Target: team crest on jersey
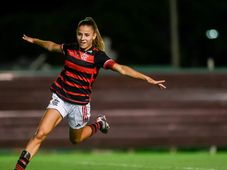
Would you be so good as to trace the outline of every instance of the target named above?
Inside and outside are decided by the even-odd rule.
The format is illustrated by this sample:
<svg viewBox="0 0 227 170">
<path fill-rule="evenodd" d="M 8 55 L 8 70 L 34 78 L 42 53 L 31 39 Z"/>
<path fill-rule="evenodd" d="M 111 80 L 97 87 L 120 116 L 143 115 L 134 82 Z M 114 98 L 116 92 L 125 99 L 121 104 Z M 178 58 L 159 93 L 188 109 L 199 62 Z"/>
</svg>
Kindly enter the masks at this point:
<svg viewBox="0 0 227 170">
<path fill-rule="evenodd" d="M 88 56 L 85 52 L 83 55 L 82 53 L 81 59 L 85 61 L 87 61 Z"/>
<path fill-rule="evenodd" d="M 88 50 L 90 51 L 87 51 L 81 55 L 81 59 L 85 61 L 91 62 L 93 57 L 90 55 L 88 54 L 92 54 L 92 50 Z"/>
</svg>

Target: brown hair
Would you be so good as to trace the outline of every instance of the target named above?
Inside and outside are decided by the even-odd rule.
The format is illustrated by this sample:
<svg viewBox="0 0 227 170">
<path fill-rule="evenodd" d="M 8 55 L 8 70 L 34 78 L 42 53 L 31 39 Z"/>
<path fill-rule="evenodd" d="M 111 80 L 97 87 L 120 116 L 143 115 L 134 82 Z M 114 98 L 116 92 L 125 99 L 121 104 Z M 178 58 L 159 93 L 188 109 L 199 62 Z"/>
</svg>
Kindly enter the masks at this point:
<svg viewBox="0 0 227 170">
<path fill-rule="evenodd" d="M 98 27 L 96 23 L 92 17 L 86 17 L 86 18 L 82 20 L 78 23 L 77 30 L 78 32 L 78 28 L 82 25 L 87 25 L 92 26 L 96 34 L 96 37 L 94 41 L 93 40 L 93 45 L 97 48 L 102 51 L 105 51 L 105 45 L 100 33 Z"/>
</svg>

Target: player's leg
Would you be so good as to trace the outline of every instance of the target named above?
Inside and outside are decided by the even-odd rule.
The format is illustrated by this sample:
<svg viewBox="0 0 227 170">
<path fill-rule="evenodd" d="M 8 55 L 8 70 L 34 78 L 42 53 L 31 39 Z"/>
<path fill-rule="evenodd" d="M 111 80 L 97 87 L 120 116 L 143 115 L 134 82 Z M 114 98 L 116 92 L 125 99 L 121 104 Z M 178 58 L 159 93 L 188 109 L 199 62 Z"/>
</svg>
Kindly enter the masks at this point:
<svg viewBox="0 0 227 170">
<path fill-rule="evenodd" d="M 41 120 L 38 128 L 35 134 L 34 135 L 30 140 L 26 147 L 26 149 L 31 155 L 31 157 L 36 153 L 40 146 L 40 145 L 45 139 L 50 132 L 59 124 L 62 119 L 62 117 L 58 110 L 54 109 L 48 109 Z"/>
<path fill-rule="evenodd" d="M 34 135 L 29 141 L 25 149 L 21 154 L 19 159 L 16 165 L 15 170 L 24 170 L 29 162 L 36 153 L 38 150 L 41 144 L 45 139 L 50 132 L 58 125 L 63 118 L 62 117 L 60 113 L 55 109 L 48 109 L 45 113 L 40 122 L 36 132 Z"/>
<path fill-rule="evenodd" d="M 93 135 L 99 130 L 103 133 L 108 133 L 108 130 L 110 127 L 104 115 L 99 115 L 96 120 L 93 124 L 87 125 L 83 127 L 78 129 L 73 129 L 71 126 L 69 132 L 70 140 L 73 144 L 77 144 L 92 136 Z"/>
<path fill-rule="evenodd" d="M 71 143 L 76 144 L 77 144 L 83 141 L 91 136 L 92 132 L 92 130 L 90 126 L 86 126 L 84 127 L 83 127 L 79 129 L 72 129 L 70 126 L 69 131 L 69 136 Z"/>
</svg>

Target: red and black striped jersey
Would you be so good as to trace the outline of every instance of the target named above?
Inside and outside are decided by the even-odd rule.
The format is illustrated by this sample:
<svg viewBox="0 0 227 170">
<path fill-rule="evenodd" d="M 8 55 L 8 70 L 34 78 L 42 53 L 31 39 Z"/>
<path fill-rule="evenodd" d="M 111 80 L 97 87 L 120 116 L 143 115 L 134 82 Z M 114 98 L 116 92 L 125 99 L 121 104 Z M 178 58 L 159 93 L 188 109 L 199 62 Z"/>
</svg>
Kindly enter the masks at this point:
<svg viewBox="0 0 227 170">
<path fill-rule="evenodd" d="M 69 102 L 74 104 L 85 105 L 90 102 L 90 98 L 92 90 L 92 86 L 99 72 L 99 68 L 109 69 L 113 67 L 115 61 L 108 57 L 105 52 L 101 51 L 94 47 L 90 48 L 89 50 L 85 51 L 79 48 L 78 44 L 62 44 L 62 50 L 65 57 L 65 61 L 64 66 L 61 72 L 50 88 L 52 92 L 56 93 L 63 101 Z"/>
</svg>

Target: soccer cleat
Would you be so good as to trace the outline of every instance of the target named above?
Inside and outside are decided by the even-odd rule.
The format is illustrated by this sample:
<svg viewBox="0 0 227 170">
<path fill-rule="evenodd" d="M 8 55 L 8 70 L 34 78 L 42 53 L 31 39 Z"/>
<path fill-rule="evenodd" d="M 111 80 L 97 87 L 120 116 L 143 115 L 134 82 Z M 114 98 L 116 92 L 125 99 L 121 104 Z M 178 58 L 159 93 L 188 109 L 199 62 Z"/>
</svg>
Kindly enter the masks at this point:
<svg viewBox="0 0 227 170">
<path fill-rule="evenodd" d="M 101 132 L 106 134 L 106 132 L 107 134 L 110 127 L 108 123 L 107 122 L 105 115 L 99 115 L 96 120 L 96 122 L 100 123 L 98 122 L 102 123 L 101 124 L 100 130 Z"/>
</svg>

